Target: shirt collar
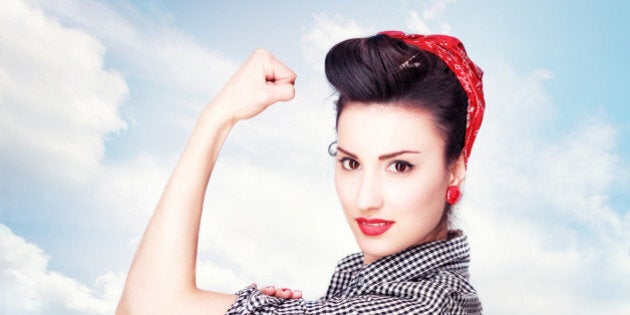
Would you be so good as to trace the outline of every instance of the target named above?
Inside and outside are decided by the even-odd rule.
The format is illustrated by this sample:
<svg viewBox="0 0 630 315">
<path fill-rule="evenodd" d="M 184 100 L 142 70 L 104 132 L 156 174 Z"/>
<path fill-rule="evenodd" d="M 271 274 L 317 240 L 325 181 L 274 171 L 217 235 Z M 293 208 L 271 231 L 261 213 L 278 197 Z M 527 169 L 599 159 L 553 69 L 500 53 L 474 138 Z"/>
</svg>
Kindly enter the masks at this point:
<svg viewBox="0 0 630 315">
<path fill-rule="evenodd" d="M 338 279 L 336 287 L 329 287 L 328 295 L 343 291 L 347 293 L 359 294 L 376 285 L 391 282 L 414 282 L 426 278 L 440 270 L 450 270 L 460 273 L 467 273 L 469 262 L 469 249 L 467 238 L 460 230 L 449 232 L 449 239 L 426 243 L 411 247 L 398 253 L 381 258 L 368 265 L 363 266 L 363 255 L 359 253 L 348 256 L 340 262 L 333 277 Z"/>
</svg>

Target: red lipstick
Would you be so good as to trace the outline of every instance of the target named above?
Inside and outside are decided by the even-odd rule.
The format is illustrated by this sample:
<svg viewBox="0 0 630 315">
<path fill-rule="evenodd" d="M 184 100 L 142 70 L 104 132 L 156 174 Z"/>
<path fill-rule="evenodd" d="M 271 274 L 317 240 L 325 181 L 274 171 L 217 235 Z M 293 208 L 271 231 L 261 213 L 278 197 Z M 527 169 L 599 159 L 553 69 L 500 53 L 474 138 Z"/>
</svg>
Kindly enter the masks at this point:
<svg viewBox="0 0 630 315">
<path fill-rule="evenodd" d="M 387 220 L 377 219 L 369 219 L 361 217 L 355 219 L 362 233 L 368 236 L 377 236 L 382 234 L 386 232 L 396 222 Z"/>
</svg>

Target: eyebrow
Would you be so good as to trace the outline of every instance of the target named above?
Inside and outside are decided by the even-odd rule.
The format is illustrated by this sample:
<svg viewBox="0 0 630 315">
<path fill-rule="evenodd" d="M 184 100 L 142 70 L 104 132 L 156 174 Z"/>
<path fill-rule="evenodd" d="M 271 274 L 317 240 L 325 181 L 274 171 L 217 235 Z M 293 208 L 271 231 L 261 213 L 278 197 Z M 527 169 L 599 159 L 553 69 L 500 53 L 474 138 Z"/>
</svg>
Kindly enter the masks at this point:
<svg viewBox="0 0 630 315">
<path fill-rule="evenodd" d="M 394 152 L 392 153 L 386 154 L 379 156 L 379 160 L 385 160 L 393 158 L 400 155 L 412 153 L 414 154 L 418 154 L 420 153 L 419 151 L 403 150 L 401 151 Z"/>
<path fill-rule="evenodd" d="M 413 154 L 417 154 L 421 153 L 418 151 L 406 150 L 402 150 L 400 151 L 394 152 L 386 154 L 379 156 L 378 160 L 386 160 L 400 155 L 412 153 Z M 357 159 L 357 155 L 354 154 L 340 147 L 337 147 L 337 150 L 342 152 L 347 155 L 355 159 Z"/>
</svg>

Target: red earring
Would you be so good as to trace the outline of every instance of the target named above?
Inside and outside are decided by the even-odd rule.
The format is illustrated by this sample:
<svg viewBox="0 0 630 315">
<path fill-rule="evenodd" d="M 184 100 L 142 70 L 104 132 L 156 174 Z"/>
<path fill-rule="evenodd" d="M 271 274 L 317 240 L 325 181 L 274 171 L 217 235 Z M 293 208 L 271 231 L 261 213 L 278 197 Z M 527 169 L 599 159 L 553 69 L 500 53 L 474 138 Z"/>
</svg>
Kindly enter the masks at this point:
<svg viewBox="0 0 630 315">
<path fill-rule="evenodd" d="M 446 200 L 448 204 L 453 205 L 458 202 L 458 201 L 460 197 L 461 193 L 458 186 L 449 186 L 446 193 Z"/>
</svg>

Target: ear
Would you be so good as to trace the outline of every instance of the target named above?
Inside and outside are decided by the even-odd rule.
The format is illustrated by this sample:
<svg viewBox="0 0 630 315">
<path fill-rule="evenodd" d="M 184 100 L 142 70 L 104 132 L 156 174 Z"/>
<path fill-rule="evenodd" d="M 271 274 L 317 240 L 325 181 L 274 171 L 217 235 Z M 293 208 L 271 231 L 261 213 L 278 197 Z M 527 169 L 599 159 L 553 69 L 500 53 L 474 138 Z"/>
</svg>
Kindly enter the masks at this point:
<svg viewBox="0 0 630 315">
<path fill-rule="evenodd" d="M 460 186 L 463 182 L 465 178 L 466 173 L 466 169 L 464 152 L 462 151 L 458 159 L 453 162 L 449 165 L 449 186 Z"/>
</svg>

